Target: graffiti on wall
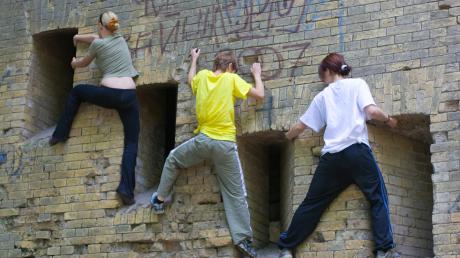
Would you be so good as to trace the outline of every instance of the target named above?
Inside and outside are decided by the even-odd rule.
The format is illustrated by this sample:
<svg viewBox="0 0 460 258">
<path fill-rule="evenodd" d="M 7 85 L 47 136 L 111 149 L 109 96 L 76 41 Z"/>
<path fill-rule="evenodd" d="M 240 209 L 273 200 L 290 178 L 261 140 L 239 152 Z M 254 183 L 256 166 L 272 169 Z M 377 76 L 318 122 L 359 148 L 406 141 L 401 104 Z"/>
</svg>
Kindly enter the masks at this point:
<svg viewBox="0 0 460 258">
<path fill-rule="evenodd" d="M 297 40 L 295 33 L 300 34 L 307 30 L 313 30 L 315 21 L 321 19 L 321 13 L 316 13 L 316 6 L 327 1 L 324 0 L 258 0 L 254 1 L 238 0 L 216 0 L 214 5 L 188 11 L 183 3 L 170 0 L 157 1 L 153 0 L 134 0 L 135 4 L 143 7 L 143 16 L 163 18 L 157 23 L 153 23 L 150 31 L 138 32 L 134 37 L 134 46 L 131 48 L 134 58 L 138 58 L 138 53 L 147 51 L 150 55 L 154 45 L 159 47 L 160 56 L 175 49 L 178 42 L 212 39 L 213 43 L 218 47 L 228 47 L 229 43 L 245 40 L 258 40 L 257 46 L 239 47 L 236 53 L 240 63 L 244 63 L 244 57 L 255 56 L 258 62 L 270 64 L 270 69 L 264 69 L 263 76 L 265 80 L 280 78 L 283 69 L 290 69 L 285 75 L 295 77 L 296 69 L 305 63 L 304 58 L 307 50 L 311 43 L 305 40 L 301 34 Z M 287 39 L 279 43 L 280 47 L 273 47 L 273 36 L 284 35 Z M 294 52 L 291 57 L 282 56 L 282 52 Z M 309 13 L 311 17 L 307 19 Z"/>
</svg>

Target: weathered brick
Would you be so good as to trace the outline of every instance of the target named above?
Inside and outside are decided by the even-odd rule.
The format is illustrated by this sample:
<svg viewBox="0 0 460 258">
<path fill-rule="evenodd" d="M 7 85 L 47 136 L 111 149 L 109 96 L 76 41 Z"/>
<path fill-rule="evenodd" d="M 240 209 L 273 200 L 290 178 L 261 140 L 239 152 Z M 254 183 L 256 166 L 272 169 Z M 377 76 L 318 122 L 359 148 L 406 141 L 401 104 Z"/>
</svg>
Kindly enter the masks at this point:
<svg viewBox="0 0 460 258">
<path fill-rule="evenodd" d="M 460 6 L 457 0 L 365 0 L 313 1 L 307 5 L 302 1 L 238 1 L 228 4 L 205 1 L 106 1 L 94 6 L 71 0 L 64 4 L 58 1 L 0 2 L 0 148 L 8 156 L 0 168 L 0 216 L 7 226 L 0 236 L 0 257 L 43 256 L 119 257 L 168 256 L 173 249 L 177 257 L 237 257 L 226 222 L 217 178 L 208 162 L 182 172 L 175 185 L 174 201 L 163 217 L 149 212 L 148 196 L 159 180 L 167 148 L 163 144 L 165 137 L 164 115 L 176 109 L 173 140 L 177 145 L 192 137 L 196 122 L 194 97 L 187 83 L 189 48 L 197 46 L 203 49 L 198 68 L 211 67 L 214 56 L 220 49 L 232 49 L 237 56 L 242 77 L 252 82 L 249 70 L 251 60 L 261 60 L 267 96 L 264 103 L 237 102 L 236 120 L 238 125 L 240 153 L 249 195 L 248 199 L 256 243 L 261 246 L 277 238 L 268 226 L 278 223 L 286 228 L 298 204 L 303 201 L 317 165 L 322 135 L 307 131 L 292 144 L 284 142 L 282 133 L 295 123 L 324 85 L 317 78 L 317 65 L 327 53 L 335 51 L 343 53 L 352 67 L 354 77 L 365 77 L 378 105 L 399 118 L 401 127 L 391 132 L 383 128 L 370 126 L 370 141 L 389 193 L 390 210 L 397 247 L 404 257 L 454 257 L 460 250 L 458 231 L 458 197 L 460 138 L 458 107 L 460 74 L 458 65 Z M 136 182 L 138 203 L 132 207 L 121 207 L 115 191 L 118 186 L 123 145 L 123 127 L 116 111 L 82 103 L 67 142 L 50 148 L 46 142 L 59 116 L 72 85 L 83 83 L 99 84 L 101 75 L 94 65 L 73 71 L 68 65 L 72 56 L 85 56 L 88 46 L 78 45 L 75 53 L 72 45 L 72 29 L 63 34 L 62 28 L 77 28 L 79 33 L 94 33 L 101 7 L 115 10 L 121 17 L 121 32 L 130 47 L 134 64 L 141 74 L 137 82 L 141 116 L 141 130 Z M 355 185 L 344 191 L 328 208 L 314 234 L 297 249 L 297 257 L 370 257 L 373 246 L 368 201 Z M 270 203 L 270 170 L 279 166 L 279 206 Z M 163 87 L 177 87 L 177 102 L 167 108 Z M 267 214 L 276 208 L 283 210 L 272 222 Z M 59 35 L 56 39 L 46 40 L 47 35 Z M 30 234 L 30 227 L 39 229 Z"/>
</svg>

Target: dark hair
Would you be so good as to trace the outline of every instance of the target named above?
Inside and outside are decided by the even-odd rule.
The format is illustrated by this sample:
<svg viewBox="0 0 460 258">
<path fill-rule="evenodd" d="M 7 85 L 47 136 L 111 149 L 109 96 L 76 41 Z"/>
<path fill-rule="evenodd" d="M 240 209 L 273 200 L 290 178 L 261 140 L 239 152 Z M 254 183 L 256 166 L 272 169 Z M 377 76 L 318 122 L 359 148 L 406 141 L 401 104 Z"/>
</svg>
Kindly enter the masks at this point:
<svg viewBox="0 0 460 258">
<path fill-rule="evenodd" d="M 232 51 L 223 51 L 223 52 L 219 52 L 215 57 L 214 63 L 213 66 L 213 70 L 215 71 L 217 70 L 226 71 L 229 65 L 232 64 L 232 67 L 236 73 L 238 71 L 238 67 L 236 59 Z"/>
<path fill-rule="evenodd" d="M 319 77 L 323 80 L 324 80 L 324 74 L 326 70 L 328 70 L 332 73 L 337 74 L 344 76 L 348 76 L 350 73 L 352 69 L 352 67 L 348 65 L 345 61 L 344 57 L 340 54 L 336 53 L 333 53 L 329 54 L 323 59 L 318 68 Z"/>
</svg>

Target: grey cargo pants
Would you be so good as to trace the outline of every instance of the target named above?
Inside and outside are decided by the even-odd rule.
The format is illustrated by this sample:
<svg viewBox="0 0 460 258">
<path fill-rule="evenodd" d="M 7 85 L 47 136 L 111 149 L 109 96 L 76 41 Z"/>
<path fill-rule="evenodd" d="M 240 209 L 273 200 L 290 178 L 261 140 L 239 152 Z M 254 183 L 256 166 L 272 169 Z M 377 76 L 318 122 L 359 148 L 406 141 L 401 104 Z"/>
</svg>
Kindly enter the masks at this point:
<svg viewBox="0 0 460 258">
<path fill-rule="evenodd" d="M 205 160 L 211 161 L 213 165 L 213 169 L 217 176 L 218 181 L 223 200 L 226 216 L 234 244 L 237 244 L 246 239 L 252 239 L 252 231 L 250 223 L 250 216 L 246 196 L 246 190 L 242 171 L 237 149 L 236 143 L 232 142 L 212 139 L 202 133 L 183 143 L 170 152 L 167 158 L 162 172 L 160 184 L 157 191 L 158 195 L 165 197 L 170 195 L 174 183 L 179 175 L 181 169 L 187 168 L 195 165 Z"/>
</svg>

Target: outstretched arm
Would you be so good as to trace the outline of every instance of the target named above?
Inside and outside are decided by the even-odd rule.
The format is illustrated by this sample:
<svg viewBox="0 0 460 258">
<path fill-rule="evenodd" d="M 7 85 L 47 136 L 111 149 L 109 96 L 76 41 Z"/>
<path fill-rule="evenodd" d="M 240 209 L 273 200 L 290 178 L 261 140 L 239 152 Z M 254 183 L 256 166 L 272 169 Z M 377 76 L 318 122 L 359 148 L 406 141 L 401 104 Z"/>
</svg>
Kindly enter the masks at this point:
<svg viewBox="0 0 460 258">
<path fill-rule="evenodd" d="M 74 35 L 73 40 L 74 46 L 78 45 L 76 44 L 79 43 L 84 43 L 91 44 L 94 40 L 99 38 L 99 35 L 95 34 L 76 34 L 78 35 Z"/>
<path fill-rule="evenodd" d="M 307 127 L 307 126 L 300 122 L 298 122 L 285 134 L 287 139 L 289 140 L 293 140 L 294 139 L 304 131 Z"/>
<path fill-rule="evenodd" d="M 89 65 L 92 61 L 94 58 L 94 57 L 90 55 L 86 55 L 85 57 L 81 57 L 79 58 L 73 57 L 72 62 L 71 60 L 71 65 L 73 69 L 79 68 L 81 67 L 85 67 Z"/>
<path fill-rule="evenodd" d="M 192 81 L 196 74 L 197 66 L 197 60 L 200 54 L 201 49 L 195 48 L 191 50 L 191 54 L 192 60 L 188 75 L 188 83 L 191 87 L 192 84 Z"/>
<path fill-rule="evenodd" d="M 250 89 L 249 93 L 248 91 L 248 96 L 252 97 L 258 100 L 263 100 L 264 98 L 264 85 L 261 78 L 261 67 L 260 63 L 253 63 L 252 67 L 251 68 L 251 72 L 254 78 L 255 82 L 255 87 Z"/>
<path fill-rule="evenodd" d="M 368 118 L 379 121 L 383 122 L 389 126 L 389 127 L 394 128 L 397 126 L 397 120 L 384 112 L 379 108 L 375 105 L 369 105 L 365 107 L 364 110 Z"/>
</svg>

